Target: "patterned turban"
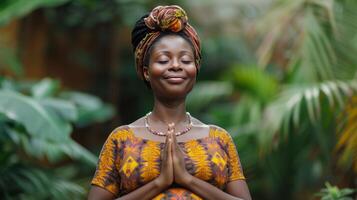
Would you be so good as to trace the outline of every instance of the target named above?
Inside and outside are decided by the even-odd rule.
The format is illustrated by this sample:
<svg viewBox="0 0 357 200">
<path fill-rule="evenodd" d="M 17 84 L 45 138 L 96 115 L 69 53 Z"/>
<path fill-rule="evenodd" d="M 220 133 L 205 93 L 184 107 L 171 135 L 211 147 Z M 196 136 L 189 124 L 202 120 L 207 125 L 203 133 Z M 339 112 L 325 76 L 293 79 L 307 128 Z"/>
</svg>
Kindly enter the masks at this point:
<svg viewBox="0 0 357 200">
<path fill-rule="evenodd" d="M 148 31 L 142 30 L 137 31 L 145 34 L 137 45 L 134 44 L 135 57 L 136 65 L 136 69 L 138 76 L 144 80 L 143 71 L 144 60 L 148 50 L 153 43 L 161 34 L 166 33 L 180 33 L 185 35 L 190 41 L 193 46 L 196 66 L 198 72 L 200 66 L 201 52 L 200 41 L 198 35 L 192 26 L 188 22 L 188 18 L 186 12 L 180 7 L 176 5 L 169 6 L 158 6 L 154 8 L 148 16 L 144 20 L 145 26 L 144 28 Z M 136 38 L 134 38 L 134 43 L 135 43 Z"/>
</svg>

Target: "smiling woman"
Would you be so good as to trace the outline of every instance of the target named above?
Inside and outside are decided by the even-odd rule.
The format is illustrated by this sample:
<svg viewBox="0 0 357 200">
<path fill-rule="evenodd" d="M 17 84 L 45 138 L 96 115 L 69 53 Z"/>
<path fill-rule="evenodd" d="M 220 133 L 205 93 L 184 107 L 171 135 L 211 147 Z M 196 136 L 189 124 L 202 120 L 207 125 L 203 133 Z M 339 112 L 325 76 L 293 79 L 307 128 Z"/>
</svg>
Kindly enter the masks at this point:
<svg viewBox="0 0 357 200">
<path fill-rule="evenodd" d="M 173 97 L 176 98 L 185 98 L 188 93 L 190 92 L 194 85 L 196 80 L 197 71 L 194 59 L 194 55 L 190 43 L 181 37 L 170 34 L 159 38 L 156 42 L 151 50 L 149 65 L 143 67 L 143 72 L 145 80 L 149 83 L 153 91 L 153 93 L 159 96 L 169 98 Z"/>
<path fill-rule="evenodd" d="M 212 125 L 205 124 L 190 115 L 186 110 L 186 97 L 193 87 L 200 67 L 200 43 L 197 33 L 187 21 L 187 16 L 184 10 L 178 6 L 158 6 L 152 10 L 150 14 L 142 17 L 136 24 L 132 32 L 132 43 L 135 51 L 137 72 L 139 77 L 143 79 L 154 94 L 154 106 L 152 112 L 126 126 L 117 127 L 110 135 L 105 143 L 101 152 L 96 172 L 92 181 L 92 186 L 88 200 L 127 199 L 251 199 L 236 148 L 230 135 L 222 128 Z"/>
</svg>

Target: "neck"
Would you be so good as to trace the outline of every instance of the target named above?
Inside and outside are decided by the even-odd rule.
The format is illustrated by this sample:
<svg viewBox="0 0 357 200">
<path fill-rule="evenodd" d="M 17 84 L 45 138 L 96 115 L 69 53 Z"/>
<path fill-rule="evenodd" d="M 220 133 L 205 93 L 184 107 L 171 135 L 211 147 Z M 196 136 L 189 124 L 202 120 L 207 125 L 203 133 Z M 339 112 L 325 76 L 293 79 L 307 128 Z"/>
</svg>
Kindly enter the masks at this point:
<svg viewBox="0 0 357 200">
<path fill-rule="evenodd" d="M 174 122 L 172 123 L 178 124 L 187 120 L 186 110 L 185 99 L 181 100 L 173 101 L 163 101 L 159 99 L 155 98 L 155 101 L 152 113 L 152 120 L 156 121 L 160 121 L 163 123 L 168 124 Z"/>
</svg>

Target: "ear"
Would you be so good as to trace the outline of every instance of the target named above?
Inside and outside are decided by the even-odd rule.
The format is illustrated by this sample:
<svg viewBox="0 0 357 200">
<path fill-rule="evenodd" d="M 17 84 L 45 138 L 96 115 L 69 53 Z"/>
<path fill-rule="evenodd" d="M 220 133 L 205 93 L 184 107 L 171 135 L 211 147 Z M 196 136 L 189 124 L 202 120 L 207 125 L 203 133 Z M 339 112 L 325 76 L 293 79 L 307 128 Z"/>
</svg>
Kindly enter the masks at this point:
<svg viewBox="0 0 357 200">
<path fill-rule="evenodd" d="M 148 81 L 150 80 L 148 67 L 147 66 L 143 66 L 143 72 L 144 78 L 147 82 Z"/>
</svg>

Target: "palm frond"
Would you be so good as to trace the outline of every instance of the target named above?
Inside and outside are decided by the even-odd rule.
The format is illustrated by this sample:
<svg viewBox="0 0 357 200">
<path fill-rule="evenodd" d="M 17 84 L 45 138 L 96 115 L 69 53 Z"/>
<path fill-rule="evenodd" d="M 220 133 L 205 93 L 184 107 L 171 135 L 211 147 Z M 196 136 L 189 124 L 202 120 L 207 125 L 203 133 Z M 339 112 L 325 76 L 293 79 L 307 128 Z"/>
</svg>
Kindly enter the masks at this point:
<svg viewBox="0 0 357 200">
<path fill-rule="evenodd" d="M 315 77 L 319 78 L 323 80 L 327 80 L 333 78 L 332 68 L 335 62 L 336 58 L 334 51 L 332 47 L 331 42 L 327 34 L 323 29 L 323 25 L 319 22 L 317 18 L 314 14 L 312 8 L 307 8 L 305 12 L 303 27 L 303 42 L 301 48 L 297 53 L 301 56 L 300 58 L 302 61 L 301 67 L 310 68 L 314 68 Z"/>
<path fill-rule="evenodd" d="M 355 22 L 357 15 L 354 11 L 357 7 L 356 3 L 344 3 L 339 1 L 329 0 L 325 1 L 317 0 L 308 1 L 302 0 L 300 1 L 285 1 L 281 2 L 265 16 L 256 26 L 264 36 L 262 42 L 257 51 L 259 63 L 262 67 L 272 64 L 279 64 L 286 68 L 298 67 L 299 81 L 303 80 L 308 81 L 328 80 L 336 78 L 342 79 L 349 78 L 356 73 L 355 61 L 357 60 L 355 55 L 356 49 L 356 43 L 352 42 L 355 38 L 356 28 Z M 275 57 L 273 55 L 280 55 Z"/>
<path fill-rule="evenodd" d="M 283 134 L 287 132 L 282 130 L 287 130 L 292 125 L 297 128 L 302 122 L 302 121 L 307 119 L 312 123 L 316 123 L 316 120 L 320 117 L 319 115 L 321 108 L 321 104 L 323 97 L 327 98 L 330 109 L 343 108 L 345 99 L 352 96 L 353 94 L 357 93 L 357 80 L 343 81 L 336 80 L 334 81 L 327 81 L 315 84 L 316 85 L 296 86 L 291 86 L 284 89 L 276 100 L 269 104 L 264 112 L 262 130 L 265 134 L 261 134 L 261 141 L 266 145 L 270 144 L 269 140 L 271 140 L 279 131 Z M 307 116 L 300 115 L 303 109 L 307 110 Z"/>
<path fill-rule="evenodd" d="M 259 65 L 265 68 L 268 64 L 272 58 L 274 50 L 282 38 L 285 38 L 287 31 L 296 17 L 298 12 L 303 5 L 305 0 L 298 0 L 296 1 L 287 1 L 279 3 L 277 7 L 275 7 L 264 16 L 264 18 L 260 19 L 256 26 L 258 30 L 265 35 L 262 42 L 257 51 L 258 57 L 258 61 Z"/>
<path fill-rule="evenodd" d="M 342 150 L 341 156 L 339 158 L 339 165 L 346 167 L 352 167 L 357 174 L 357 117 L 357 95 L 354 95 L 349 101 L 346 105 L 343 112 L 341 113 L 340 120 L 343 125 L 338 135 L 338 141 L 336 145 L 336 151 Z"/>
</svg>

